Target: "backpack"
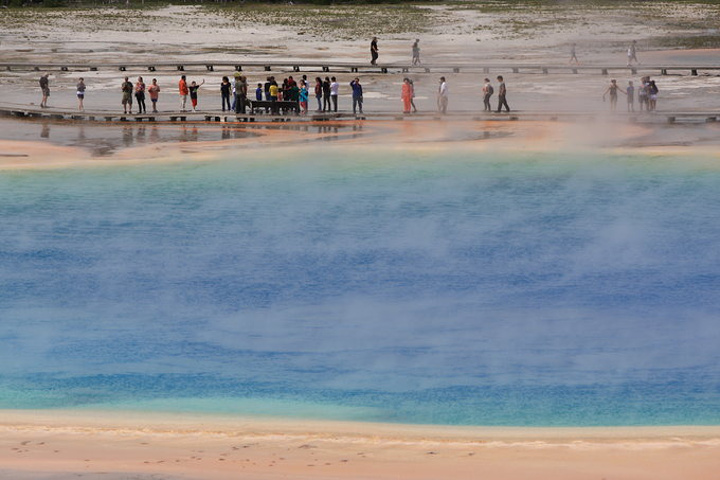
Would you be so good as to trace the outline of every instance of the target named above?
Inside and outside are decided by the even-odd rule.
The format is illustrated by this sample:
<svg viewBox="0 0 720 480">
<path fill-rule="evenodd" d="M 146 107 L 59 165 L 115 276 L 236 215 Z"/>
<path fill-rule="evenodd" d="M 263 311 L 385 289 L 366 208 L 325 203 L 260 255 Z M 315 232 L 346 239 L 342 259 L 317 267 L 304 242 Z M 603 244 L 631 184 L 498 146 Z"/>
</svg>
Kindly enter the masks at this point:
<svg viewBox="0 0 720 480">
<path fill-rule="evenodd" d="M 493 95 L 494 93 L 494 89 L 492 85 L 488 85 L 487 94 L 489 95 Z"/>
</svg>

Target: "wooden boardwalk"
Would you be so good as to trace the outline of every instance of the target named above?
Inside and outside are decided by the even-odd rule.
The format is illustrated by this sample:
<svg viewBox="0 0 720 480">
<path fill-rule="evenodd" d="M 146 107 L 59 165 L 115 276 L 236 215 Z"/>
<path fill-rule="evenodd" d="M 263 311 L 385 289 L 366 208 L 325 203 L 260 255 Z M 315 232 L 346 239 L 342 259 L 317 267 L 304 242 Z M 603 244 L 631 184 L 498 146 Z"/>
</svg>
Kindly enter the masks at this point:
<svg viewBox="0 0 720 480">
<path fill-rule="evenodd" d="M 681 75 L 720 74 L 720 64 L 687 66 L 669 65 L 557 65 L 495 63 L 431 64 L 415 66 L 407 64 L 382 64 L 373 66 L 368 63 L 349 62 L 315 61 L 274 60 L 270 61 L 238 61 L 146 62 L 86 63 L 34 62 L 0 62 L 0 70 L 11 71 L 53 71 L 76 72 L 105 70 L 109 69 L 123 72 L 160 71 L 171 71 L 180 72 L 194 70 L 226 72 L 230 71 L 267 72 L 322 72 L 380 74 L 405 73 L 493 73 L 576 74 L 582 73 L 608 75 L 612 72 L 626 73 L 634 75 L 643 72 L 665 75 L 674 74 Z"/>
<path fill-rule="evenodd" d="M 48 108 L 41 109 L 35 106 L 7 105 L 0 104 L 0 115 L 9 118 L 114 124 L 140 123 L 227 124 L 264 124 L 294 122 L 349 122 L 370 120 L 383 121 L 419 121 L 424 120 L 447 121 L 542 121 L 593 122 L 603 120 L 648 124 L 688 124 L 711 123 L 720 121 L 720 112 L 656 112 L 648 113 L 638 112 L 632 113 L 620 112 L 613 114 L 606 112 L 557 112 L 535 111 L 514 111 L 507 113 L 490 113 L 466 111 L 454 112 L 444 115 L 433 112 L 404 115 L 400 113 L 384 112 L 356 115 L 350 112 L 330 113 L 318 113 L 312 112 L 306 115 L 290 114 L 281 115 L 261 114 L 238 114 L 223 112 L 202 111 L 194 112 L 162 112 L 154 114 L 126 114 L 110 111 L 77 111 Z"/>
</svg>

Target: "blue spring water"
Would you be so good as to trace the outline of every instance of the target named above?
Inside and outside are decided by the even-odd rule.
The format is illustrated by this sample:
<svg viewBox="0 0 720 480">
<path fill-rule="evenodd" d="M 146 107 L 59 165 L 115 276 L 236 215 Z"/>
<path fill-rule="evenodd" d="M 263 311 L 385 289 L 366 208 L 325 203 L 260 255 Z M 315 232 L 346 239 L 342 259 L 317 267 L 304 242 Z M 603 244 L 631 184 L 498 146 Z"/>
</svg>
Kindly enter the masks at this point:
<svg viewBox="0 0 720 480">
<path fill-rule="evenodd" d="M 720 424 L 720 170 L 693 159 L 636 157 L 470 154 L 348 153 L 331 148 L 315 155 L 299 154 L 293 159 L 228 158 L 224 161 L 0 173 L 0 408 L 92 408 L 185 411 L 415 423 L 502 425 L 609 425 Z"/>
</svg>

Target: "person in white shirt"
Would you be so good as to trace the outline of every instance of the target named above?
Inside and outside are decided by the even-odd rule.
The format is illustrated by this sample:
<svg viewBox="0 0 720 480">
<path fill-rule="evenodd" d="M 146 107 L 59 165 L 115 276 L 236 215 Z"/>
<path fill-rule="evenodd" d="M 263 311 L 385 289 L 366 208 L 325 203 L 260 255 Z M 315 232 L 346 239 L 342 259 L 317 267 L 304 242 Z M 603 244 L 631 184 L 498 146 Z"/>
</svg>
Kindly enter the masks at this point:
<svg viewBox="0 0 720 480">
<path fill-rule="evenodd" d="M 438 109 L 441 113 L 445 114 L 447 110 L 448 102 L 448 86 L 445 77 L 440 77 L 440 83 L 438 91 Z"/>
<path fill-rule="evenodd" d="M 338 112 L 338 103 L 339 85 L 334 75 L 331 79 L 330 90 L 330 94 L 332 101 L 334 112 Z"/>
</svg>

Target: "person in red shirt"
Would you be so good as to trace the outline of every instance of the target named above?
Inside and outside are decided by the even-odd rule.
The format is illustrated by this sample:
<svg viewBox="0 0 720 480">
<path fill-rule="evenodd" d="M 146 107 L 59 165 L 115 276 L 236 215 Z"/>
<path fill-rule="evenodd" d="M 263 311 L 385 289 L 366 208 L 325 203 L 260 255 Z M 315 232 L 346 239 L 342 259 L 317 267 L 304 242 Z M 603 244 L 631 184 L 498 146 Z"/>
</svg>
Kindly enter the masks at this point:
<svg viewBox="0 0 720 480">
<path fill-rule="evenodd" d="M 182 75 L 179 84 L 179 93 L 181 101 L 181 111 L 185 113 L 186 109 L 187 99 L 189 94 L 189 90 L 187 84 L 185 75 Z"/>
</svg>

